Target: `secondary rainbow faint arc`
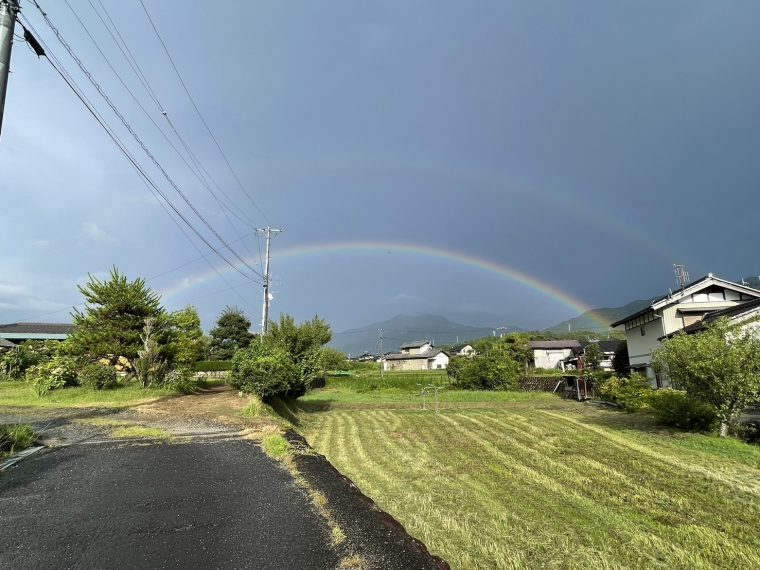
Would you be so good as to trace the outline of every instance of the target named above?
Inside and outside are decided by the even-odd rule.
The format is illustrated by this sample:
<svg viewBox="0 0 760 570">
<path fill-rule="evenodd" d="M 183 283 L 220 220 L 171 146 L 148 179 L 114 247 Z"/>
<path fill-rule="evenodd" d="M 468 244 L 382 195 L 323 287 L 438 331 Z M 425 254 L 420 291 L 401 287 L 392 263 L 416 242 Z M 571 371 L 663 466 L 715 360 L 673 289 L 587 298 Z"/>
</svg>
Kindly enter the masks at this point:
<svg viewBox="0 0 760 570">
<path fill-rule="evenodd" d="M 381 253 L 387 251 L 424 256 L 453 261 L 491 273 L 496 274 L 523 285 L 532 290 L 537 291 L 579 313 L 584 313 L 593 309 L 588 305 L 556 287 L 520 270 L 487 259 L 456 251 L 447 250 L 428 245 L 365 241 L 367 242 L 343 242 L 321 243 L 276 250 L 271 254 L 274 265 L 278 259 L 332 253 L 373 252 Z M 164 291 L 162 295 L 165 299 L 191 288 L 194 286 L 218 277 L 217 271 L 209 270 L 202 273 L 187 277 L 177 284 Z M 597 324 L 606 328 L 608 323 L 592 312 L 590 316 Z M 253 256 L 245 260 L 247 264 L 256 264 L 260 260 Z M 230 266 L 217 269 L 221 273 L 227 273 L 234 270 Z M 243 269 L 243 263 L 238 262 L 236 265 Z"/>
</svg>

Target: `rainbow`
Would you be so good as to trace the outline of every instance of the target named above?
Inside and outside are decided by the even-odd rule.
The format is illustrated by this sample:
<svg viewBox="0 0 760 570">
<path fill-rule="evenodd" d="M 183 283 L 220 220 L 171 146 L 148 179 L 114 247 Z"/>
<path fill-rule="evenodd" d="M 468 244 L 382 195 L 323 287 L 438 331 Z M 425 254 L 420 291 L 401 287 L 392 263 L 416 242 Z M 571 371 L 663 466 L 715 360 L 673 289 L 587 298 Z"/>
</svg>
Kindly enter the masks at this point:
<svg viewBox="0 0 760 570">
<path fill-rule="evenodd" d="M 321 243 L 276 250 L 271 254 L 274 265 L 278 260 L 305 256 L 360 252 L 379 253 L 391 252 L 422 256 L 454 262 L 500 276 L 534 291 L 538 292 L 580 314 L 593 310 L 588 305 L 554 286 L 520 270 L 481 257 L 426 245 L 371 241 L 364 242 L 343 242 Z M 163 291 L 162 296 L 164 300 L 187 290 L 195 286 L 218 278 L 217 272 L 211 269 L 193 276 L 186 277 Z M 590 318 L 601 327 L 607 329 L 608 323 L 592 312 Z M 230 266 L 218 268 L 219 273 L 225 274 L 234 271 Z M 251 257 L 245 260 L 249 265 L 258 265 L 258 258 Z M 238 262 L 237 266 L 244 270 L 243 264 Z"/>
</svg>

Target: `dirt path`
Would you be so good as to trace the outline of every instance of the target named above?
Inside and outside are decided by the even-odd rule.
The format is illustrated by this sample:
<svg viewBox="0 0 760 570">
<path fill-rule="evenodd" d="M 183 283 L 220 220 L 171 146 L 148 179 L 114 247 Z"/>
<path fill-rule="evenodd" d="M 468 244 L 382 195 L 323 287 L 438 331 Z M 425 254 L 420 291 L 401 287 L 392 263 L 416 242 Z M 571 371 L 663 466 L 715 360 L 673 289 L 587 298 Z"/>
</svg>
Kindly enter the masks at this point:
<svg viewBox="0 0 760 570">
<path fill-rule="evenodd" d="M 140 439 L 141 430 L 148 428 L 153 434 L 174 438 L 240 437 L 245 434 L 246 424 L 240 412 L 249 404 L 249 399 L 226 385 L 199 391 L 195 394 L 165 398 L 152 402 L 123 409 L 101 408 L 71 408 L 49 409 L 0 408 L 0 423 L 29 423 L 40 434 L 45 445 L 53 447 L 115 439 Z"/>
</svg>

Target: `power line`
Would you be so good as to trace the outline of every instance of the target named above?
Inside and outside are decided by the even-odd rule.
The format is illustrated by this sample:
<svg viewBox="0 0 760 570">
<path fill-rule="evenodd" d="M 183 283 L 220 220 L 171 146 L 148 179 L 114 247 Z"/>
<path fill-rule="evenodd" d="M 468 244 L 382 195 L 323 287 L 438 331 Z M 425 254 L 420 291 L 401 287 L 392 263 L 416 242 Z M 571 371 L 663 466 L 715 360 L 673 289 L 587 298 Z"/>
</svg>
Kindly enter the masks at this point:
<svg viewBox="0 0 760 570">
<path fill-rule="evenodd" d="M 221 209 L 231 227 L 236 234 L 241 237 L 240 233 L 231 221 L 225 210 L 229 210 L 209 186 L 196 169 L 191 166 L 179 150 L 160 126 L 154 120 L 115 68 L 87 27 L 73 8 L 68 0 L 64 0 L 66 4 L 95 47 L 119 81 L 148 119 L 156 128 L 179 157 L 198 180 L 211 194 Z M 188 153 L 190 154 L 191 160 L 195 157 L 176 131 L 176 129 L 173 129 Z M 239 219 L 243 224 L 248 225 L 248 222 L 239 217 L 234 210 L 230 210 L 230 213 Z M 253 255 L 249 250 L 249 255 Z"/>
<path fill-rule="evenodd" d="M 228 168 L 239 186 L 250 202 L 270 225 L 273 224 L 266 215 L 253 199 L 241 181 L 207 122 L 203 116 L 195 100 L 192 96 L 175 63 L 150 14 L 143 0 L 139 0 L 144 11 L 176 74 L 182 86 L 197 114 L 223 158 Z"/>
<path fill-rule="evenodd" d="M 181 144 L 196 167 L 192 168 L 184 157 L 168 139 L 163 130 L 159 129 L 178 155 L 199 181 L 213 196 L 236 235 L 241 238 L 240 233 L 229 218 L 227 211 L 247 227 L 254 228 L 256 224 L 249 218 L 244 220 L 240 214 L 246 217 L 242 208 L 238 214 L 234 202 L 199 160 L 175 126 L 159 98 L 119 30 L 117 25 L 101 0 L 97 0 L 109 23 L 106 22 L 91 0 L 88 2 L 135 74 Z M 214 185 L 223 197 L 227 199 L 232 208 L 228 207 L 216 194 L 203 177 L 204 174 Z M 242 243 L 249 255 L 254 256 L 245 242 Z M 154 125 L 157 124 L 149 116 Z"/>
<path fill-rule="evenodd" d="M 148 157 L 158 169 L 166 180 L 201 221 L 225 247 L 236 258 L 253 273 L 261 277 L 262 275 L 245 261 L 221 236 L 206 219 L 178 186 L 138 135 L 131 125 L 117 108 L 74 51 L 72 47 L 65 41 L 60 32 L 43 10 L 37 1 L 33 0 L 34 5 L 42 15 L 46 23 L 61 44 L 75 62 L 85 76 L 106 102 Z"/>
<path fill-rule="evenodd" d="M 68 73 L 50 48 L 44 41 L 30 22 L 24 16 L 22 25 L 32 30 L 46 50 L 46 59 L 57 73 L 61 76 L 69 87 L 75 94 L 98 123 L 103 128 L 120 151 L 136 171 L 154 196 L 163 207 L 163 203 L 157 196 L 161 196 L 166 203 L 183 222 L 215 253 L 229 265 L 248 279 L 250 278 L 231 262 L 207 240 L 173 204 L 156 184 L 130 152 L 87 97 L 77 85 L 75 81 Z M 194 241 L 190 240 L 194 247 L 196 247 Z M 170 214 L 171 219 L 176 222 Z"/>
</svg>

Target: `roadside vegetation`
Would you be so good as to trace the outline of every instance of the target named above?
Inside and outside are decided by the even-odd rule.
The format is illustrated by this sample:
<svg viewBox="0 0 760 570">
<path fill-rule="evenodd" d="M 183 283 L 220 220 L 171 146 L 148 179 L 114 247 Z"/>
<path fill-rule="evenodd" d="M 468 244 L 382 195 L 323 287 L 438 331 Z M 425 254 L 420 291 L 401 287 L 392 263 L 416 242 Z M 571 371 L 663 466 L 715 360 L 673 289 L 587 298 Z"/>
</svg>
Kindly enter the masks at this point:
<svg viewBox="0 0 760 570">
<path fill-rule="evenodd" d="M 37 439 L 37 435 L 31 426 L 23 424 L 12 424 L 8 425 L 0 425 L 0 460 L 9 455 L 16 453 L 34 445 Z"/>
<path fill-rule="evenodd" d="M 0 405 L 14 406 L 124 405 L 174 393 L 192 393 L 204 384 L 204 380 L 193 367 L 207 355 L 206 345 L 196 310 L 192 307 L 169 313 L 161 306 L 159 296 L 148 288 L 143 279 L 129 280 L 114 267 L 108 279 L 100 280 L 91 276 L 88 282 L 78 288 L 85 300 L 85 311 L 73 314 L 75 330 L 65 341 L 28 341 L 0 356 Z"/>
</svg>

